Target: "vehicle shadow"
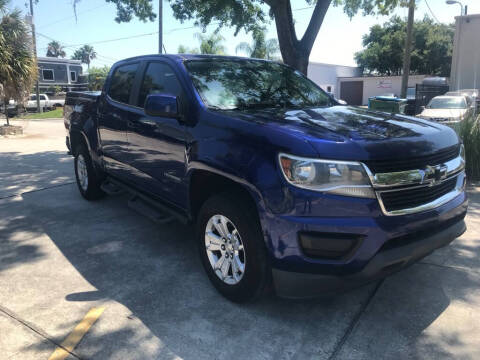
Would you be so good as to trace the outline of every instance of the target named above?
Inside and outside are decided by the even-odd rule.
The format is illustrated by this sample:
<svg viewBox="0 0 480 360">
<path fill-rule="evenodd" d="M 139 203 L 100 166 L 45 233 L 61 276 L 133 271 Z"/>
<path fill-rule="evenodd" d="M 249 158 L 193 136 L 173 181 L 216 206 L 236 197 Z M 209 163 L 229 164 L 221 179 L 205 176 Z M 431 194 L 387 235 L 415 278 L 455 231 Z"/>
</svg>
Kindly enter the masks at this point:
<svg viewBox="0 0 480 360">
<path fill-rule="evenodd" d="M 63 184 L 74 180 L 72 172 L 72 157 L 67 155 L 66 151 L 46 151 L 29 154 L 24 154 L 17 152 L 0 152 L 0 199 L 6 197 L 51 186 Z"/>
<path fill-rule="evenodd" d="M 80 198 L 75 187 L 71 185 L 55 189 L 55 198 L 45 198 L 45 194 L 33 193 L 24 195 L 22 200 L 30 218 L 40 210 L 45 217 L 28 225 L 10 219 L 13 233 L 27 229 L 45 233 L 80 274 L 98 290 L 68 294 L 65 299 L 72 302 L 102 302 L 112 300 L 123 305 L 132 313 L 128 315 L 134 325 L 107 332 L 90 332 L 77 350 L 79 355 L 91 359 L 151 359 L 222 359 L 226 358 L 279 359 L 327 359 L 335 352 L 350 349 L 349 358 L 421 358 L 427 350 L 444 357 L 451 352 L 452 346 L 466 346 L 464 335 L 452 329 L 446 333 L 431 333 L 427 330 L 449 307 L 451 303 L 478 301 L 479 276 L 471 274 L 479 271 L 480 261 L 472 261 L 468 270 L 434 264 L 418 264 L 386 280 L 371 299 L 374 284 L 329 298 L 299 301 L 283 300 L 272 295 L 262 298 L 258 303 L 239 305 L 225 300 L 211 286 L 199 262 L 192 227 L 176 223 L 156 225 L 132 212 L 126 206 L 125 196 L 109 197 L 93 204 L 85 202 Z M 472 251 L 478 253 L 480 245 L 476 242 L 468 244 Z M 149 331 L 143 332 L 135 324 L 147 327 Z M 453 243 L 463 246 L 461 239 Z"/>
</svg>

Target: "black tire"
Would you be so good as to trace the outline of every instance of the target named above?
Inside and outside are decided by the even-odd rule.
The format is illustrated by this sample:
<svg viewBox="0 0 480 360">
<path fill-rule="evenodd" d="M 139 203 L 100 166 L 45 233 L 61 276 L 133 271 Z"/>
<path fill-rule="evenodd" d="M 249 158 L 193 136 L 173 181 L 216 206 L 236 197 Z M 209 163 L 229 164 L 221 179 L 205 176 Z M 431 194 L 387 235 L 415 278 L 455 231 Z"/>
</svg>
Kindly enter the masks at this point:
<svg viewBox="0 0 480 360">
<path fill-rule="evenodd" d="M 197 218 L 197 240 L 201 261 L 210 280 L 218 291 L 228 299 L 234 302 L 240 303 L 252 301 L 260 297 L 264 292 L 269 281 L 270 268 L 267 261 L 266 249 L 256 209 L 254 208 L 239 195 L 235 194 L 233 195 L 225 193 L 211 197 L 202 205 Z M 237 229 L 240 235 L 243 245 L 245 253 L 245 264 L 243 276 L 237 284 L 228 284 L 219 278 L 212 267 L 209 260 L 205 243 L 205 234 L 208 222 L 215 215 L 222 215 L 229 219 Z"/>
<path fill-rule="evenodd" d="M 105 194 L 101 188 L 101 185 L 103 178 L 99 176 L 93 167 L 92 161 L 87 148 L 84 144 L 80 144 L 76 149 L 74 159 L 75 175 L 78 188 L 81 194 L 85 199 L 90 200 L 96 200 L 101 198 L 105 196 Z M 83 159 L 86 168 L 86 172 L 88 180 L 87 182 L 87 186 L 82 185 L 79 174 L 79 163 L 80 159 Z"/>
</svg>

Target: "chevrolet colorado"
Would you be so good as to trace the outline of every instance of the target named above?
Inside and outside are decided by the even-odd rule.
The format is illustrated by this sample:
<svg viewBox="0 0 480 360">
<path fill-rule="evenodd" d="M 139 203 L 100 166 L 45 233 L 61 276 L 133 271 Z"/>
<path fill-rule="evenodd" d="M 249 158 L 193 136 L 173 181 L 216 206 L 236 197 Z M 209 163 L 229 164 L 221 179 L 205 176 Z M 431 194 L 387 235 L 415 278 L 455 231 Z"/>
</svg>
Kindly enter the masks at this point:
<svg viewBox="0 0 480 360">
<path fill-rule="evenodd" d="M 208 277 L 219 292 L 232 301 L 242 302 L 254 299 L 272 287 L 279 296 L 297 298 L 318 296 L 357 286 L 384 277 L 405 267 L 452 241 L 465 231 L 464 217 L 467 210 L 464 149 L 455 132 L 444 125 L 417 118 L 341 105 L 302 74 L 287 66 L 274 62 L 233 57 L 196 55 L 152 55 L 126 59 L 114 64 L 101 92 L 67 93 L 65 111 L 66 143 L 73 155 L 77 183 L 81 195 L 88 200 L 98 199 L 105 195 L 127 190 L 132 196 L 128 204 L 159 222 L 172 218 L 195 223 L 199 254 Z"/>
</svg>

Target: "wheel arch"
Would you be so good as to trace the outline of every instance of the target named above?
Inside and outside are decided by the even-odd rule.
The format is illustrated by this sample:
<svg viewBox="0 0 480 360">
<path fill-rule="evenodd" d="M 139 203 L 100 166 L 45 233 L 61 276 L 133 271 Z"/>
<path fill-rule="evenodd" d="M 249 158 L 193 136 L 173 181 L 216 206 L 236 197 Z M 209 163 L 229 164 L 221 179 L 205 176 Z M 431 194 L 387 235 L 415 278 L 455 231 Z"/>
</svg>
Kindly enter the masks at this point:
<svg viewBox="0 0 480 360">
<path fill-rule="evenodd" d="M 93 150 L 87 136 L 83 131 L 72 129 L 69 134 L 70 138 L 69 140 L 70 142 L 71 153 L 75 156 L 76 154 L 76 148 L 82 143 L 87 149 L 93 164 L 94 169 L 98 176 L 103 176 L 103 168 L 101 160 L 97 153 Z"/>
<path fill-rule="evenodd" d="M 189 178 L 189 186 L 188 190 L 189 196 L 189 210 L 190 216 L 194 221 L 202 205 L 207 199 L 216 194 L 225 193 L 232 193 L 240 196 L 245 199 L 250 207 L 260 215 L 260 212 L 263 207 L 261 193 L 251 184 L 242 179 L 210 169 L 195 169 L 190 171 Z"/>
<path fill-rule="evenodd" d="M 81 144 L 85 145 L 90 153 L 91 149 L 91 148 L 88 140 L 84 133 L 80 131 L 76 130 L 72 130 L 70 133 L 70 144 L 72 151 L 73 154 L 75 154 L 75 149 Z"/>
</svg>

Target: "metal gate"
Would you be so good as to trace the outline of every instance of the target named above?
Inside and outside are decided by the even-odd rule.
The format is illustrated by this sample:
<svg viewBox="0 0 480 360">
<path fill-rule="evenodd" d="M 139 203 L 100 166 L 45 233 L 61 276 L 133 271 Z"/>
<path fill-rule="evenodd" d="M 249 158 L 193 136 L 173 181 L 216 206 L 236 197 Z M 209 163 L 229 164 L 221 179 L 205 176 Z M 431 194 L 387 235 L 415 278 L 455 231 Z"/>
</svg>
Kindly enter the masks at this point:
<svg viewBox="0 0 480 360">
<path fill-rule="evenodd" d="M 436 96 L 444 95 L 445 93 L 449 91 L 449 85 L 432 85 L 416 84 L 415 108 L 415 114 L 420 114 L 422 106 L 426 106 L 430 101 L 430 100 Z"/>
</svg>

